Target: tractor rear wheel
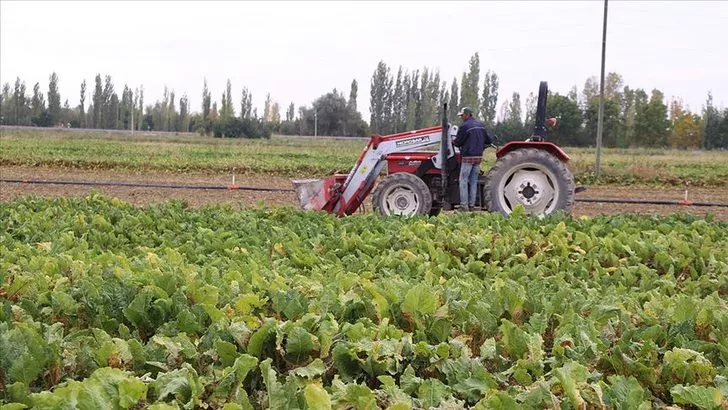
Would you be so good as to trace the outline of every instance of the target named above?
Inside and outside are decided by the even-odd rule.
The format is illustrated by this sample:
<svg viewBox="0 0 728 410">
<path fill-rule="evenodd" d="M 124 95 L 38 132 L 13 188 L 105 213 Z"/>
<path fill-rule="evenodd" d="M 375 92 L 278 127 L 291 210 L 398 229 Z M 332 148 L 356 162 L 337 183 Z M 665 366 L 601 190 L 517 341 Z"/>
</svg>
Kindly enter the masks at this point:
<svg viewBox="0 0 728 410">
<path fill-rule="evenodd" d="M 488 173 L 484 189 L 485 200 L 488 210 L 499 212 L 506 216 L 510 214 L 517 205 L 522 205 L 528 214 L 548 215 L 560 210 L 570 215 L 574 204 L 574 184 L 571 172 L 565 163 L 545 150 L 533 148 L 526 148 L 512 151 L 499 159 Z"/>
<path fill-rule="evenodd" d="M 374 192 L 372 200 L 374 210 L 382 215 L 388 216 L 393 215 L 411 216 L 420 214 L 425 215 L 429 214 L 432 208 L 432 196 L 429 188 L 422 179 L 413 174 L 405 173 L 393 173 L 385 177 L 383 181 L 379 183 Z"/>
</svg>

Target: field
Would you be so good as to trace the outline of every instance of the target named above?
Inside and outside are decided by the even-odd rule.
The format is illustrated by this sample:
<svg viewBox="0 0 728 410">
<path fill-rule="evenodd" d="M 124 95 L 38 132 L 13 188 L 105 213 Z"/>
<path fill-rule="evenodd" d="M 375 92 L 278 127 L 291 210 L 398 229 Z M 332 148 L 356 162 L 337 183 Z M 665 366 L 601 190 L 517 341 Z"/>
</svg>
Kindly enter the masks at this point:
<svg viewBox="0 0 728 410">
<path fill-rule="evenodd" d="M 225 140 L 190 135 L 178 136 L 137 134 L 132 141 L 130 135 L 16 130 L 3 130 L 1 139 L 0 166 L 17 165 L 46 166 L 87 169 L 110 169 L 134 171 L 155 171 L 176 172 L 199 171 L 215 173 L 236 171 L 241 174 L 262 174 L 286 177 L 319 177 L 349 171 L 366 144 L 366 139 L 325 139 L 275 137 L 269 140 Z M 599 183 L 624 185 L 647 184 L 666 186 L 681 186 L 687 181 L 691 186 L 722 187 L 728 186 L 728 152 L 702 152 L 637 149 L 603 149 L 601 163 L 602 175 Z M 594 184 L 595 153 L 593 149 L 567 148 L 567 152 L 572 158 L 572 167 L 577 184 Z M 483 168 L 488 168 L 496 160 L 490 148 Z"/>
<path fill-rule="evenodd" d="M 540 219 L 517 215 L 442 213 L 438 218 L 382 218 L 365 211 L 346 218 L 297 210 L 293 193 L 0 183 L 0 409 L 115 408 L 188 409 L 592 409 L 728 409 L 728 212 L 722 208 L 577 203 L 573 215 Z M 125 135 L 3 129 L 0 138 L 0 178 L 23 179 L 229 185 L 234 174 L 238 185 L 291 188 L 290 179 L 348 172 L 367 141 L 278 137 L 257 141 L 225 140 L 186 135 Z M 593 180 L 594 152 L 586 149 L 568 149 L 577 182 L 590 188 L 580 196 L 681 200 L 688 181 L 691 200 L 728 202 L 728 153 L 651 150 L 604 150 L 602 160 L 603 179 Z"/>
<path fill-rule="evenodd" d="M 75 404 L 83 408 L 168 408 L 381 409 L 649 408 L 676 405 L 717 410 L 728 405 L 728 225 L 698 218 L 597 217 L 592 219 L 550 218 L 542 221 L 520 216 L 446 214 L 438 218 L 386 219 L 369 214 L 338 218 L 325 214 L 279 209 L 238 211 L 223 205 L 192 209 L 177 201 L 140 208 L 96 194 L 84 198 L 18 199 L 0 204 L 0 296 L 0 363 L 3 400 L 13 408 L 62 408 Z"/>
</svg>

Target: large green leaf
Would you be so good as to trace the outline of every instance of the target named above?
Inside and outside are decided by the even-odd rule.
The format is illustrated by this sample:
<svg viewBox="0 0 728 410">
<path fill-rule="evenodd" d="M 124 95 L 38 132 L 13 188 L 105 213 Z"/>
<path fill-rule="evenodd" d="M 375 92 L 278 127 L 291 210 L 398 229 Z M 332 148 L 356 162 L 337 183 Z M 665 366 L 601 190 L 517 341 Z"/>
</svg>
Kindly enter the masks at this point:
<svg viewBox="0 0 728 410">
<path fill-rule="evenodd" d="M 147 385 L 130 374 L 118 369 L 108 368 L 99 368 L 89 378 L 80 382 L 71 380 L 66 384 L 55 389 L 52 393 L 48 391 L 31 394 L 30 399 L 33 409 L 58 409 L 63 408 L 94 409 L 111 407 L 124 409 L 136 407 L 138 403 L 146 398 L 147 390 Z"/>
<path fill-rule="evenodd" d="M 637 379 L 633 377 L 626 377 L 618 375 L 612 375 L 608 377 L 609 385 L 605 385 L 604 389 L 606 397 L 606 402 L 612 407 L 627 410 L 640 410 L 650 408 L 649 393 L 642 387 Z"/>
<path fill-rule="evenodd" d="M 0 367 L 5 378 L 5 384 L 11 384 L 15 382 L 21 382 L 28 385 L 42 373 L 44 369 L 48 366 L 57 358 L 57 354 L 52 347 L 48 345 L 36 329 L 28 324 L 24 323 L 18 323 L 9 329 L 5 324 L 0 324 Z"/>
<path fill-rule="evenodd" d="M 298 363 L 310 356 L 313 350 L 317 348 L 318 341 L 315 336 L 310 333 L 300 326 L 296 326 L 287 334 L 287 341 L 285 349 L 287 357 L 294 362 Z"/>
<path fill-rule="evenodd" d="M 425 315 L 434 313 L 438 306 L 438 295 L 429 287 L 422 284 L 417 284 L 408 290 L 405 296 L 402 306 L 402 311 L 408 313 Z"/>
<path fill-rule="evenodd" d="M 307 406 L 312 410 L 328 410 L 332 409 L 332 405 L 329 393 L 319 384 L 311 383 L 306 386 L 304 390 L 304 394 L 306 401 Z"/>
<path fill-rule="evenodd" d="M 182 368 L 166 373 L 160 373 L 156 380 L 151 383 L 158 401 L 167 402 L 173 400 L 182 404 L 185 408 L 190 409 L 199 403 L 199 399 L 202 392 L 202 386 L 199 380 L 197 373 L 188 363 L 183 363 Z"/>
<path fill-rule="evenodd" d="M 691 385 L 687 386 L 679 385 L 675 385 L 669 390 L 676 404 L 693 405 L 702 410 L 719 410 L 728 406 L 728 401 L 717 388 Z"/>
<path fill-rule="evenodd" d="M 581 408 L 585 405 L 585 401 L 580 392 L 580 386 L 587 381 L 587 371 L 586 367 L 576 362 L 570 361 L 563 366 L 554 370 L 555 375 L 573 406 L 577 408 Z"/>
</svg>

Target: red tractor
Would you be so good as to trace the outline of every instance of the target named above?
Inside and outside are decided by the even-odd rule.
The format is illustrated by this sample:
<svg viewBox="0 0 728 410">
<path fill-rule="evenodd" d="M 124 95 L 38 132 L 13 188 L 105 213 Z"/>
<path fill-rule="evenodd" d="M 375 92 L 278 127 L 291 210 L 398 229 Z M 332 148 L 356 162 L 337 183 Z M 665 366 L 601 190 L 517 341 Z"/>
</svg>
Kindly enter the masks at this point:
<svg viewBox="0 0 728 410">
<path fill-rule="evenodd" d="M 441 126 L 383 136 L 373 135 L 349 174 L 336 174 L 324 180 L 294 180 L 293 184 L 303 209 L 322 210 L 340 215 L 349 215 L 354 213 L 374 188 L 372 200 L 374 209 L 382 215 L 402 215 L 409 216 L 419 214 L 436 215 L 442 210 L 455 209 L 459 203 L 459 181 L 460 155 L 453 143 L 458 127 L 449 123 L 444 113 Z M 547 82 L 540 82 L 534 134 L 523 141 L 511 141 L 496 150 L 496 162 L 486 175 L 479 175 L 476 209 L 510 214 L 517 205 L 522 205 L 527 213 L 547 215 L 557 211 L 571 212 L 576 191 L 572 174 L 567 165 L 570 158 L 559 146 L 546 140 L 546 126 L 554 127 L 556 119 L 546 119 Z M 375 183 L 386 164 L 387 174 L 380 183 Z M 439 144 L 439 151 L 424 151 L 420 149 Z"/>
</svg>

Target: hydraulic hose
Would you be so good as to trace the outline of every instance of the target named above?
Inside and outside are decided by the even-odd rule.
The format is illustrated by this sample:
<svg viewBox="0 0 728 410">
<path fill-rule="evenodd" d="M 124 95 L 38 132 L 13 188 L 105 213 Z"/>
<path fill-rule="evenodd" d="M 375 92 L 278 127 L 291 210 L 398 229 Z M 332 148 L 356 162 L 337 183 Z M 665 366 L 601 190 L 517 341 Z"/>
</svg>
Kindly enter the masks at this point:
<svg viewBox="0 0 728 410">
<path fill-rule="evenodd" d="M 15 179 L 0 179 L 0 182 L 28 184 L 47 184 L 70 185 L 95 186 L 117 186 L 151 188 L 180 189 L 216 189 L 273 192 L 296 192 L 292 189 L 266 187 L 258 187 L 240 186 L 232 184 L 228 185 L 185 185 L 163 184 L 113 182 L 72 181 L 56 180 L 37 180 Z M 685 200 L 649 200 L 633 199 L 611 198 L 576 198 L 575 202 L 596 203 L 613 203 L 636 204 L 661 205 L 697 206 L 706 207 L 728 207 L 728 203 L 716 202 L 705 202 Z"/>
<path fill-rule="evenodd" d="M 632 199 L 610 198 L 578 198 L 574 200 L 578 202 L 609 203 L 643 204 L 666 205 L 696 206 L 715 207 L 728 207 L 728 203 L 708 202 L 698 202 L 687 200 L 648 200 Z"/>
<path fill-rule="evenodd" d="M 182 189 L 216 189 L 235 190 L 256 191 L 279 192 L 295 192 L 295 189 L 290 189 L 266 187 L 252 187 L 240 186 L 231 184 L 226 186 L 222 185 L 185 185 L 163 184 L 132 183 L 118 182 L 101 182 L 79 181 L 47 180 L 4 179 L 0 179 L 0 182 L 31 184 L 48 184 L 71 185 L 96 186 L 117 186 L 132 187 L 155 188 Z"/>
</svg>

